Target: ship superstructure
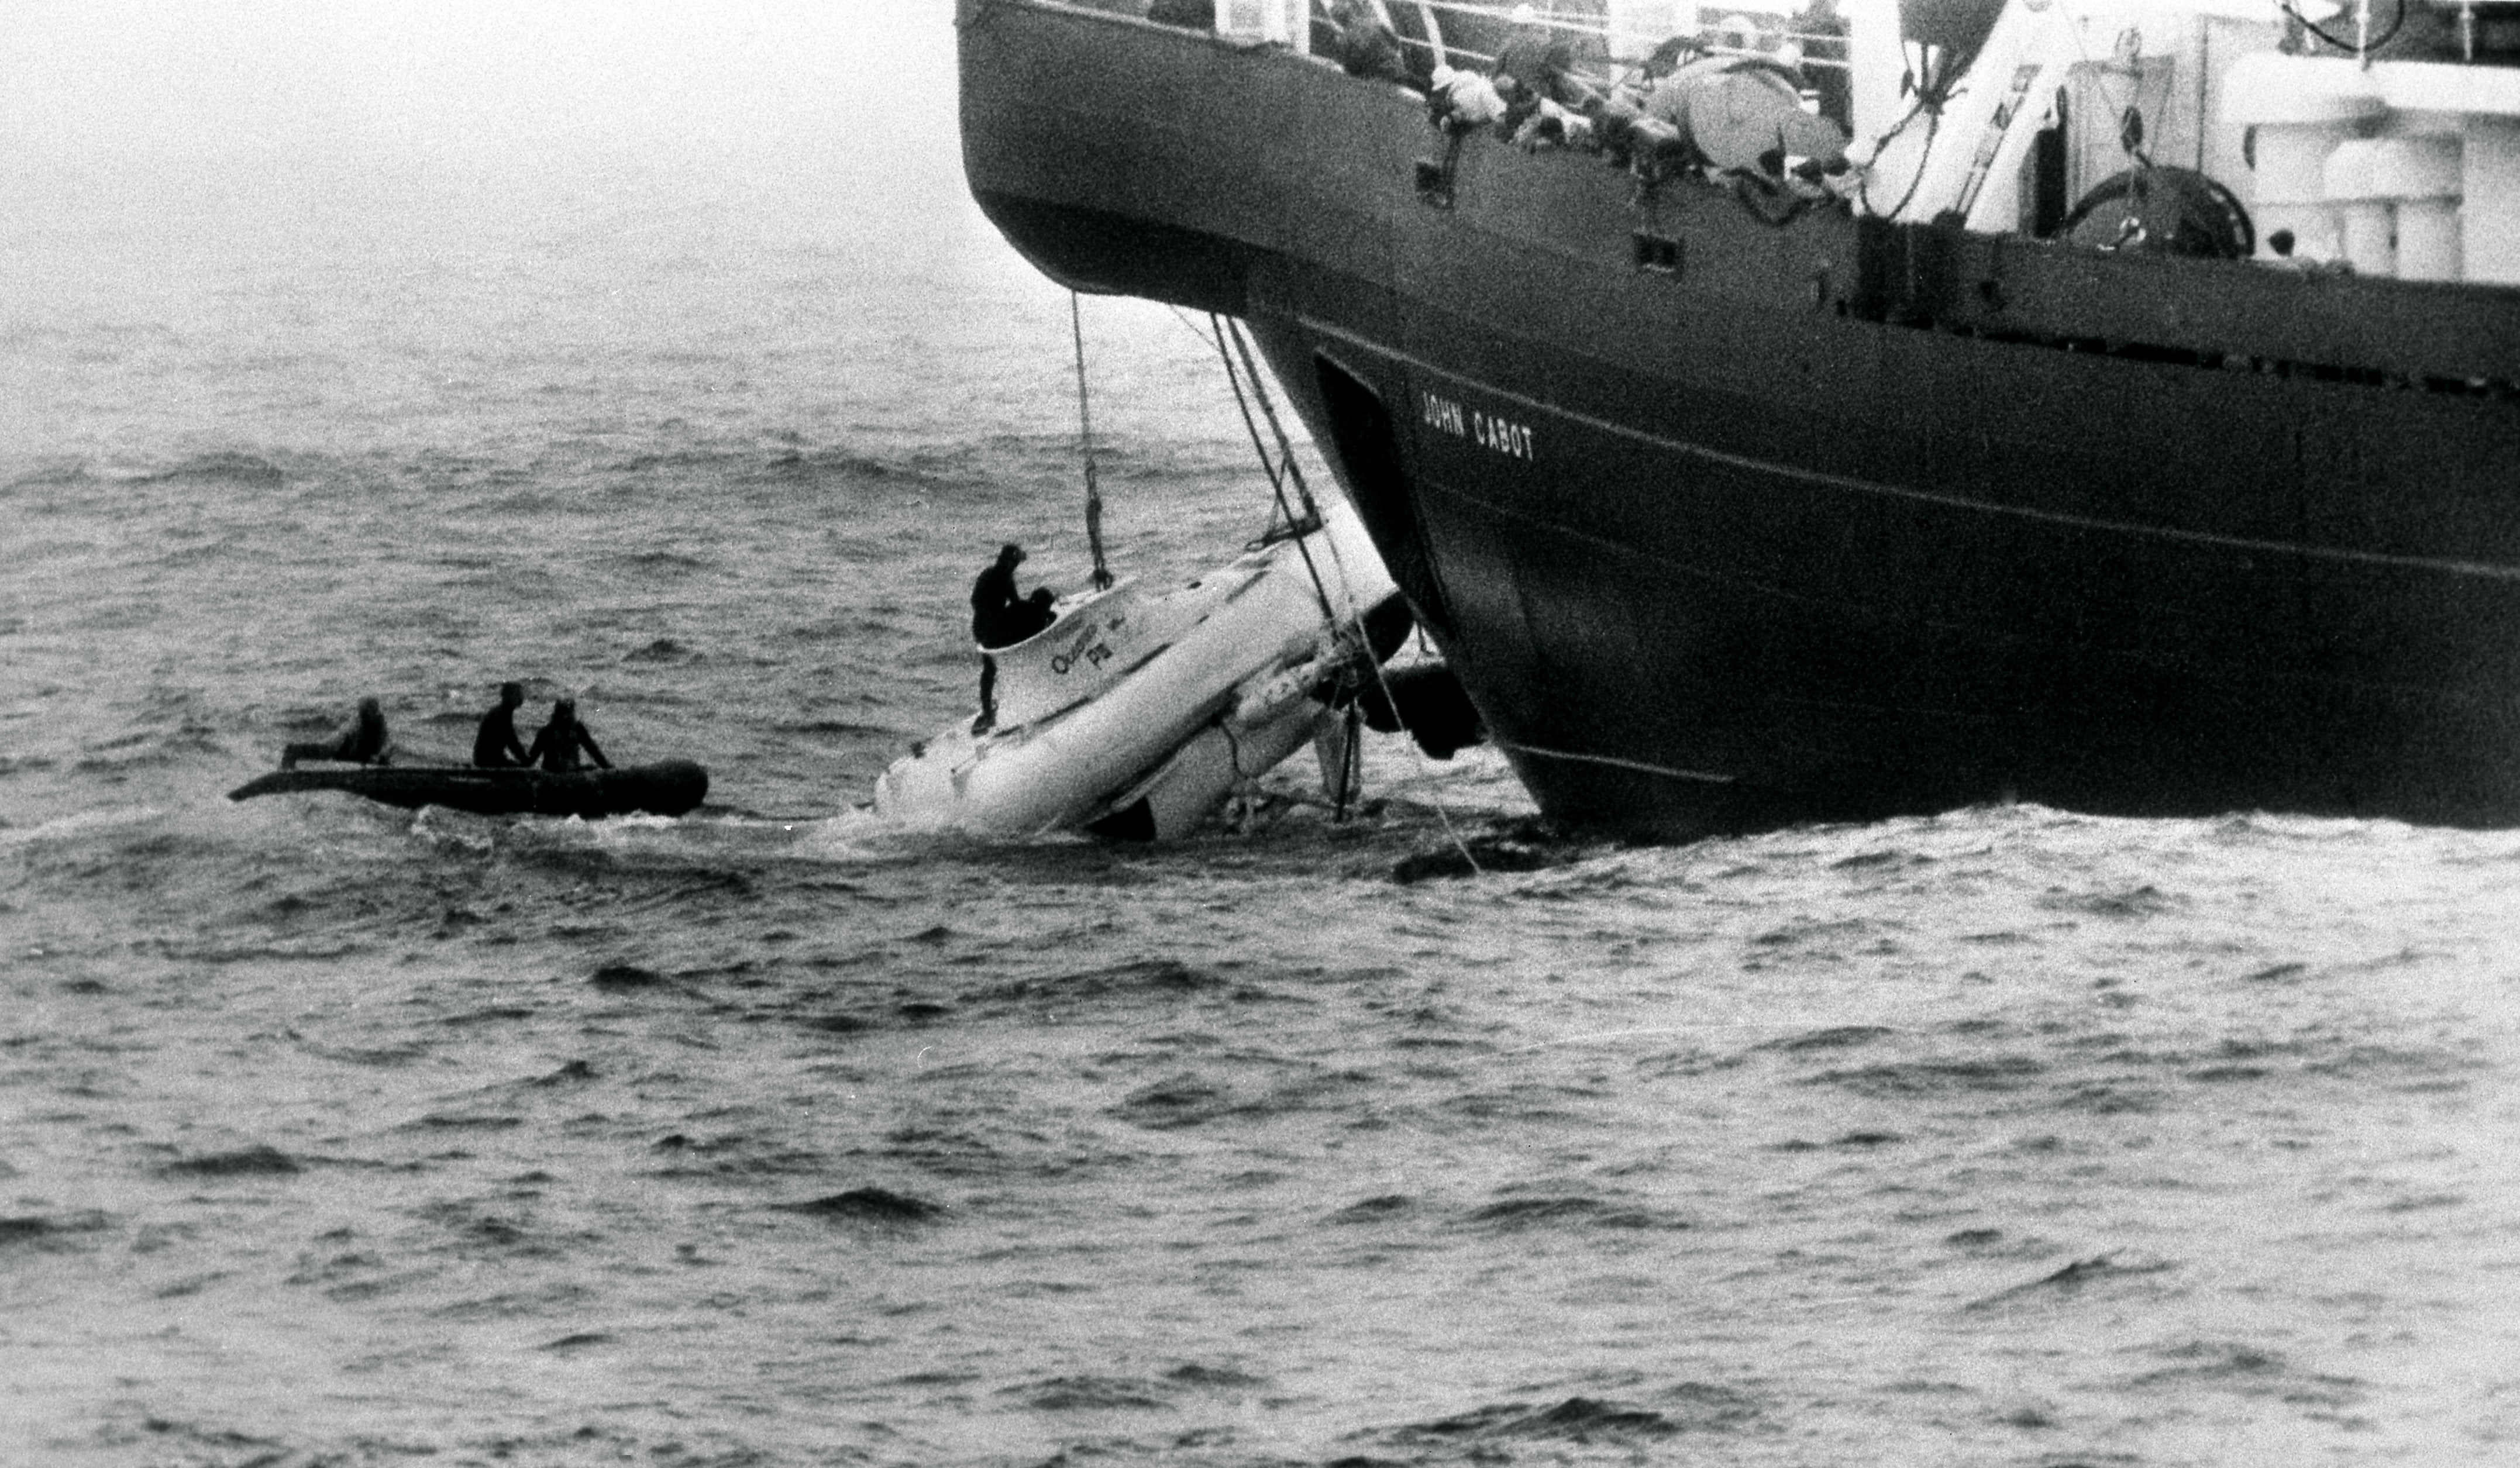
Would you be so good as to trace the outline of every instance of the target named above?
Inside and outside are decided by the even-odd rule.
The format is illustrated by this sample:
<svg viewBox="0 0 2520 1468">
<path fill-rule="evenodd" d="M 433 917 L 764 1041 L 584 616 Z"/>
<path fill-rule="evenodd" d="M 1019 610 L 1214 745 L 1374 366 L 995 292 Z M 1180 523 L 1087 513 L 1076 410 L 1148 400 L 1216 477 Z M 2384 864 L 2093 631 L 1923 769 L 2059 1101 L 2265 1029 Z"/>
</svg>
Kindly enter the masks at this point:
<svg viewBox="0 0 2520 1468">
<path fill-rule="evenodd" d="M 1277 0 L 1218 0 L 1209 25 L 1148 21 L 1143 4 L 968 0 L 960 14 L 967 175 L 988 215 L 1044 271 L 1074 288 L 1163 299 L 1246 320 L 1410 599 L 1543 808 L 1569 821 L 1668 835 L 2018 797 L 2092 812 L 2185 814 L 2263 808 L 2480 824 L 2520 822 L 2520 26 L 2508 5 L 2302 14 L 2268 3 L 2132 5 L 2040 0 L 1892 16 L 1849 7 L 1843 34 L 1820 37 L 1848 67 L 1841 96 L 1859 167 L 1825 178 L 1783 157 L 1649 167 L 1582 146 L 1585 130 L 1431 125 L 1435 67 L 1473 72 L 1512 42 L 1501 7 L 1368 4 L 1398 37 L 1407 75 L 1352 75 L 1321 54 L 1319 19 Z M 1754 17 L 1600 2 L 1538 12 L 1603 94 L 1670 44 L 1795 62 Z"/>
</svg>

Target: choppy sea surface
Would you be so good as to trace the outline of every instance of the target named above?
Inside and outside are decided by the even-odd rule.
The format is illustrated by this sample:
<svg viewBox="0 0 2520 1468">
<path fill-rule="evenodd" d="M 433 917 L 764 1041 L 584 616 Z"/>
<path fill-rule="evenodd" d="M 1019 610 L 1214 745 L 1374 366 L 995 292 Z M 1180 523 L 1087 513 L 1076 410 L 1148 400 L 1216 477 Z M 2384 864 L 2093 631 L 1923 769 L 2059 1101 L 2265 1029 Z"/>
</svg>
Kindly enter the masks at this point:
<svg viewBox="0 0 2520 1468">
<path fill-rule="evenodd" d="M 1435 765 L 1377 741 L 1362 818 L 1332 823 L 1291 766 L 1247 822 L 1167 849 L 907 840 L 856 809 L 885 763 L 972 705 L 963 595 L 1000 539 L 1023 540 L 1055 582 L 1084 572 L 1066 298 L 1012 259 L 943 178 L 920 209 L 857 230 L 735 167 L 450 207 L 391 197 L 250 218 L 172 193 L 13 217 L 0 233 L 0 1460 L 37 1465 L 699 1464 L 2482 1464 L 2520 1460 L 2520 835 L 2272 817 L 2130 823 L 2016 806 L 1661 849 L 1508 841 L 1530 807 L 1492 753 Z M 580 705 L 614 759 L 698 758 L 714 787 L 693 817 L 593 823 L 402 813 L 330 795 L 231 804 L 223 794 L 377 693 L 405 747 L 457 753 L 504 678 Z M 1142 575 L 1194 572 L 1260 529 L 1267 497 L 1200 326 L 1143 303 L 1085 303 L 1114 559 Z M 1454 835 L 1525 860 L 1442 875 Z"/>
</svg>

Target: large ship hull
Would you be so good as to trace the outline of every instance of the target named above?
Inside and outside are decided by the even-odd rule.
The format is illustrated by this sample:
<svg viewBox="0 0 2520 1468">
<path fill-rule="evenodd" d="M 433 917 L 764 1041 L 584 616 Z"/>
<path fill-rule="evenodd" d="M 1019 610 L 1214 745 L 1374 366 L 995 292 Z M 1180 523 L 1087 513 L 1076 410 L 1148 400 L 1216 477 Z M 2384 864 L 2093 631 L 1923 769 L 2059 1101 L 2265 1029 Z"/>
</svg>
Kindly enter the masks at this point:
<svg viewBox="0 0 2520 1468">
<path fill-rule="evenodd" d="M 2287 275 L 2235 263 L 2095 253 L 1810 211 L 1780 226 L 1699 182 L 1645 189 L 1596 159 L 1433 133 L 1415 94 L 1291 56 L 1054 2 L 975 0 L 961 18 L 966 168 L 982 208 L 1040 269 L 1076 289 L 1148 296 L 1244 318 L 1373 533 L 1387 563 L 1545 811 L 1570 822 L 1667 836 L 2020 798 L 2101 814 L 2195 814 L 2261 808 L 2490 825 L 2520 819 L 2520 291 Z"/>
</svg>

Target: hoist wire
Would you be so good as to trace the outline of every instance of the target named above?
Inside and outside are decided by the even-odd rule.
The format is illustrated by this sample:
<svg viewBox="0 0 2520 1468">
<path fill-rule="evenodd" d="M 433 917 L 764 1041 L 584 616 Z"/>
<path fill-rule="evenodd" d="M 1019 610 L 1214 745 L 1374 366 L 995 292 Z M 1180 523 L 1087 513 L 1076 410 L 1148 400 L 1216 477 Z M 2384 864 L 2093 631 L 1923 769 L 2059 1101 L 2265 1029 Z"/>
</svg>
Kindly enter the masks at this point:
<svg viewBox="0 0 2520 1468">
<path fill-rule="evenodd" d="M 1242 373 L 1227 345 L 1224 319 L 1211 312 L 1208 338 L 1214 343 L 1260 464 L 1270 481 L 1278 512 L 1293 529 L 1301 525 L 1284 494 L 1283 474 L 1267 450 L 1241 382 Z M 1357 645 L 1388 703 L 1396 710 L 1397 700 L 1385 671 L 1362 636 L 1362 615 L 1353 604 L 1352 586 L 1334 538 L 1324 537 L 1346 601 L 1349 617 L 1361 629 Z M 1439 797 L 1428 797 L 1449 839 L 1473 873 L 1485 874 L 1475 856 L 1454 824 L 1449 811 Z M 1302 533 L 1294 536 L 1328 618 L 1335 631 L 1338 620 L 1318 568 L 1314 566 Z M 1355 785 L 1356 765 L 1362 754 L 1361 731 L 1351 724 L 1345 786 Z M 1434 779 L 1424 752 L 1413 738 L 1408 741 L 1422 778 Z M 1177 308 L 1173 313 L 1186 329 L 1196 330 Z M 1319 517 L 1308 493 L 1303 493 L 1303 503 Z M 1289 470 L 1294 467 L 1290 445 L 1285 456 Z M 1238 345 L 1242 340 L 1238 328 L 1234 334 Z M 1279 427 L 1274 414 L 1270 415 L 1273 427 Z M 1259 386 L 1254 366 L 1255 389 Z"/>
<path fill-rule="evenodd" d="M 1300 528 L 1300 521 L 1285 496 L 1283 471 L 1266 447 L 1242 385 L 1240 371 L 1226 344 L 1222 319 L 1212 313 L 1209 317 L 1213 340 L 1256 455 L 1271 485 L 1277 510 L 1291 532 Z"/>
<path fill-rule="evenodd" d="M 1293 464 L 1291 449 L 1269 405 L 1238 325 L 1232 333 L 1236 344 L 1241 347 L 1247 370 L 1253 375 L 1251 386 L 1278 436 L 1282 453 L 1279 466 L 1273 466 L 1249 408 L 1233 357 L 1226 352 L 1226 329 L 1221 318 L 1212 316 L 1218 347 L 1254 446 L 1269 473 L 1279 508 L 1296 533 L 1292 538 L 1309 575 L 1328 626 L 1334 636 L 1338 630 L 1338 618 L 1303 532 L 1306 521 L 1298 519 L 1286 503 L 1282 474 L 1293 477 L 1312 525 L 1319 526 L 1320 518 Z"/>
<path fill-rule="evenodd" d="M 1094 451 L 1079 295 L 1071 289 L 1071 322 L 1080 416 L 1080 439 L 1086 490 L 1086 526 L 1093 561 L 1092 583 L 1098 592 L 1109 589 L 1113 580 L 1106 563 L 1102 534 L 1102 505 Z"/>
<path fill-rule="evenodd" d="M 1280 447 L 1282 464 L 1286 473 L 1294 482 L 1299 500 L 1309 520 L 1320 520 L 1319 511 L 1310 494 L 1294 456 L 1291 443 L 1277 415 L 1249 344 L 1238 322 L 1229 323 L 1229 332 L 1241 357 L 1253 390 Z"/>
<path fill-rule="evenodd" d="M 1295 523 L 1294 516 L 1286 502 L 1280 473 L 1271 461 L 1250 411 L 1234 357 L 1226 348 L 1226 323 L 1213 313 L 1209 318 L 1215 342 L 1255 449 L 1271 480 L 1280 512 Z M 1358 631 L 1353 649 L 1369 667 L 1388 705 L 1397 713 L 1398 701 L 1382 663 L 1374 657 L 1363 628 L 1362 610 L 1353 605 L 1353 587 L 1334 538 L 1323 537 L 1347 601 L 1347 616 Z M 1484 868 L 1460 833 L 1441 798 L 1429 798 L 1447 836 L 1474 874 L 1484 874 Z M 1294 538 L 1333 630 L 1337 628 L 1337 614 L 1330 606 L 1328 595 L 1301 534 Z M 1423 778 L 1433 779 L 1426 754 L 1413 736 L 1407 741 Z M 1303 503 L 1318 524 L 1319 513 L 1297 473 L 1296 478 Z M 1256 364 L 1249 364 L 1255 394 L 1260 396 L 1265 412 L 1269 402 L 1260 388 Z M 1350 738 L 1350 761 L 1361 755 L 1361 731 Z M 1233 332 L 1237 346 L 1241 346 L 1248 364 L 1250 352 L 1238 327 Z M 1284 445 L 1284 433 L 1273 412 L 1269 420 Z M 1293 469 L 1291 445 L 1286 446 L 1286 465 Z"/>
</svg>

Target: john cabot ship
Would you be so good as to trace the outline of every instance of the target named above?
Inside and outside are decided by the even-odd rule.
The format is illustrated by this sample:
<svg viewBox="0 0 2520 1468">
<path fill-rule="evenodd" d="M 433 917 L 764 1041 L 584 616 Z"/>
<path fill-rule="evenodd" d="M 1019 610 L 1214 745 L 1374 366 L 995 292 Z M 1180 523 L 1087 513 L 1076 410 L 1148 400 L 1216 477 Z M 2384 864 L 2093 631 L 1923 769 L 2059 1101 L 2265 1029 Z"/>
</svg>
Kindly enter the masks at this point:
<svg viewBox="0 0 2520 1468">
<path fill-rule="evenodd" d="M 2417 0 L 2298 10 L 2270 1 L 1925 0 L 1899 15 L 1847 0 L 1843 34 L 1809 38 L 1800 65 L 1754 13 L 1699 45 L 1808 78 L 1835 51 L 1857 169 L 1831 180 L 1781 156 L 1621 165 L 1567 139 L 1430 122 L 1430 82 L 1483 70 L 1508 39 L 1497 7 L 1365 1 L 1398 37 L 1404 68 L 1356 75 L 1329 61 L 1300 0 L 1217 0 L 1213 24 L 1150 22 L 1145 0 L 965 0 L 958 15 L 967 180 L 986 214 L 1039 269 L 1076 289 L 1147 296 L 1246 320 L 1367 523 L 1392 573 L 1544 810 L 1566 821 L 1665 836 L 2019 798 L 2086 812 L 2170 815 L 2263 809 L 2480 825 L 2520 823 L 2520 5 Z M 1566 0 L 1540 13 L 1599 89 L 1698 18 L 1668 0 Z"/>
</svg>

